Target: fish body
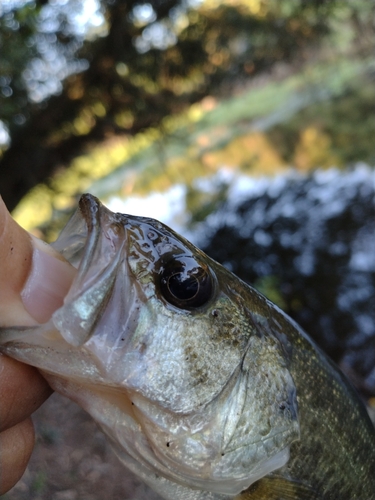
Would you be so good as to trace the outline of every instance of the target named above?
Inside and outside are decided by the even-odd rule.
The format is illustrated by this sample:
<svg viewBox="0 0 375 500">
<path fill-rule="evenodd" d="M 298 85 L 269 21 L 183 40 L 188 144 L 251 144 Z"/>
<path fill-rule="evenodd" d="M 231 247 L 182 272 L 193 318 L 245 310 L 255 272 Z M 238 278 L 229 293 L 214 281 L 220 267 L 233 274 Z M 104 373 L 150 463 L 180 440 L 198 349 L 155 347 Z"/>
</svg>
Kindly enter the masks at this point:
<svg viewBox="0 0 375 500">
<path fill-rule="evenodd" d="M 79 270 L 63 305 L 48 322 L 31 328 L 10 328 L 0 331 L 0 350 L 16 359 L 38 367 L 54 389 L 75 401 L 90 413 L 109 438 L 123 463 L 166 500 L 291 500 L 295 499 L 344 500 L 375 500 L 375 431 L 363 405 L 344 376 L 295 323 L 267 299 L 170 229 L 155 220 L 112 213 L 91 195 L 83 195 L 77 211 L 53 246 Z"/>
</svg>

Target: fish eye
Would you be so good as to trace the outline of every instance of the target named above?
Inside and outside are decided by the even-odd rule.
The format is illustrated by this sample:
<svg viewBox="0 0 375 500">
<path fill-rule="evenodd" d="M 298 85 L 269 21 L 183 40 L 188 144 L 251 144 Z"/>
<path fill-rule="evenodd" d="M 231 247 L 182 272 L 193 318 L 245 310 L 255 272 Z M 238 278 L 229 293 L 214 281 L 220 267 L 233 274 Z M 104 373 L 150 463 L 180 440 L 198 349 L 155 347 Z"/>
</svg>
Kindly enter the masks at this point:
<svg viewBox="0 0 375 500">
<path fill-rule="evenodd" d="M 181 309 L 190 309 L 201 307 L 211 299 L 213 291 L 213 282 L 209 267 L 199 264 L 193 257 L 175 257 L 170 260 L 161 268 L 160 275 L 160 289 L 163 296 L 169 303 Z"/>
</svg>

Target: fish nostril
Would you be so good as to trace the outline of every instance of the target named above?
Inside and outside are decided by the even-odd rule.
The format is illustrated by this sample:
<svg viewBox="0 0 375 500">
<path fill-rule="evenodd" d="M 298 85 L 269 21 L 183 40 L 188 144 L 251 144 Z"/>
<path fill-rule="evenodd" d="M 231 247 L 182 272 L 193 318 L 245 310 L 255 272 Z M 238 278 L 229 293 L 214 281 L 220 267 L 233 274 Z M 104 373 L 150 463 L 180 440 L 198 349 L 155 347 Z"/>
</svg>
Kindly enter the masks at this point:
<svg viewBox="0 0 375 500">
<path fill-rule="evenodd" d="M 117 222 L 114 222 L 109 225 L 110 229 L 114 234 L 116 236 L 123 236 L 124 232 L 124 227 L 121 223 Z"/>
</svg>

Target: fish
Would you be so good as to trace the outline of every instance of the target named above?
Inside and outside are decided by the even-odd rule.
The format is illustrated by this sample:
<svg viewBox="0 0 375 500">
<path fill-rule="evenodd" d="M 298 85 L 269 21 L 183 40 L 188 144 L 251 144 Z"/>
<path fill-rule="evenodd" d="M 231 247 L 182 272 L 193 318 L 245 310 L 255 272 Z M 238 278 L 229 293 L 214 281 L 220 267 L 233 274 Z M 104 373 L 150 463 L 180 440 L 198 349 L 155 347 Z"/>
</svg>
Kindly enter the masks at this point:
<svg viewBox="0 0 375 500">
<path fill-rule="evenodd" d="M 93 195 L 83 194 L 75 213 L 52 246 L 78 270 L 62 305 L 48 321 L 30 327 L 16 326 L 0 328 L 0 351 L 20 361 L 37 367 L 53 389 L 77 403 L 90 414 L 107 436 L 122 463 L 166 500 L 375 500 L 375 430 L 362 402 L 344 375 L 295 322 L 261 294 L 165 225 L 153 219 L 111 212 Z"/>
</svg>

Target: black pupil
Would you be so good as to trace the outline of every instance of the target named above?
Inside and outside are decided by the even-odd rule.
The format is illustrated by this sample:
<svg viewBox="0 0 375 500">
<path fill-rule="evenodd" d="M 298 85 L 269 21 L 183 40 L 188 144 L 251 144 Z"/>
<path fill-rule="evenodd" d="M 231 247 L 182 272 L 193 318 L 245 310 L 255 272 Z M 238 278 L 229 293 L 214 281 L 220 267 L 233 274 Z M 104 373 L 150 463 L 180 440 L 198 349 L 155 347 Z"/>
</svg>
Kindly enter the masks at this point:
<svg viewBox="0 0 375 500">
<path fill-rule="evenodd" d="M 191 309 L 202 306 L 209 301 L 212 295 L 212 279 L 209 270 L 201 265 L 192 257 L 172 258 L 163 266 L 160 277 L 160 287 L 162 294 L 167 301 L 173 305 L 182 309 Z"/>
<path fill-rule="evenodd" d="M 197 293 L 199 289 L 199 283 L 196 278 L 197 277 L 187 275 L 182 272 L 172 275 L 168 280 L 168 286 L 169 290 L 177 299 L 186 300 L 192 299 Z"/>
</svg>

